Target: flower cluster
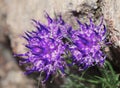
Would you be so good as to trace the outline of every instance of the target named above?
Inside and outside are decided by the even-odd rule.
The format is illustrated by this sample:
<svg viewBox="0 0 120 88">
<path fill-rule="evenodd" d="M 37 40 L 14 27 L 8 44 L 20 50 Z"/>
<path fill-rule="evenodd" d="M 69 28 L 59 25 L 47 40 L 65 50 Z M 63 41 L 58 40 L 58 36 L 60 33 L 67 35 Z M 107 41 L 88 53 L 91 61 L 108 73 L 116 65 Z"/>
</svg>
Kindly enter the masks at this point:
<svg viewBox="0 0 120 88">
<path fill-rule="evenodd" d="M 104 64 L 105 56 L 103 52 L 101 50 L 101 46 L 105 44 L 106 29 L 104 25 L 103 24 L 103 18 L 102 20 L 100 24 L 101 25 L 96 26 L 92 21 L 92 19 L 90 19 L 90 23 L 88 24 L 82 24 L 78 19 L 77 21 L 79 25 L 79 28 L 76 30 L 70 30 L 69 33 L 70 35 L 69 36 L 72 42 L 72 43 L 73 44 L 69 45 L 69 49 L 72 55 L 73 63 L 77 64 L 80 68 L 81 69 L 85 69 L 96 64 L 99 64 L 101 66 Z"/>
<path fill-rule="evenodd" d="M 105 56 L 101 50 L 101 44 L 104 44 L 106 29 L 102 21 L 101 24 L 97 26 L 93 23 L 91 19 L 89 24 L 83 24 L 79 21 L 77 19 L 79 26 L 77 30 L 74 30 L 71 26 L 64 22 L 61 16 L 60 16 L 56 19 L 54 19 L 50 18 L 48 14 L 46 14 L 46 17 L 48 21 L 48 24 L 46 25 L 43 24 L 38 21 L 34 20 L 33 21 L 37 30 L 29 32 L 26 32 L 24 37 L 27 41 L 27 44 L 25 45 L 28 49 L 28 51 L 26 53 L 22 54 L 18 54 L 18 56 L 22 56 L 23 57 L 23 61 L 20 62 L 23 64 L 31 64 L 26 69 L 28 73 L 35 72 L 35 71 L 39 72 L 43 72 L 47 75 L 45 81 L 49 76 L 50 74 L 54 74 L 59 71 L 64 74 L 64 70 L 67 65 L 64 56 L 69 53 L 65 53 L 67 52 L 70 52 L 70 57 L 71 55 L 73 63 L 77 64 L 80 67 L 78 68 L 84 69 L 94 65 L 97 64 L 103 65 L 105 58 Z M 64 42 L 64 39 L 70 39 L 66 42 Z"/>
</svg>

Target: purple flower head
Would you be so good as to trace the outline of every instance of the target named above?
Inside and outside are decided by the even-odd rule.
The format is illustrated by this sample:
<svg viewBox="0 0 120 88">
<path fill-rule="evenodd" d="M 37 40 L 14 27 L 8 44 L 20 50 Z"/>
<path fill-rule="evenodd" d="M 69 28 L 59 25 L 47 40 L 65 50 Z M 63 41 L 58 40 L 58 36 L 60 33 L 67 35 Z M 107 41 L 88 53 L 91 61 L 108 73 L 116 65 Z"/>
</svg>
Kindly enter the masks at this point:
<svg viewBox="0 0 120 88">
<path fill-rule="evenodd" d="M 74 63 L 80 66 L 80 69 L 84 69 L 94 65 L 96 64 L 103 65 L 105 58 L 105 56 L 101 50 L 102 45 L 105 43 L 105 37 L 106 29 L 104 25 L 103 24 L 103 18 L 102 20 L 100 24 L 101 25 L 96 26 L 92 21 L 92 19 L 90 19 L 90 23 L 88 24 L 84 23 L 86 24 L 82 24 L 78 19 L 77 21 L 79 25 L 79 28 L 76 30 L 71 30 L 70 33 L 70 38 L 72 42 L 72 43 L 73 44 L 69 45 L 69 49 L 71 53 L 73 59 L 73 63 Z"/>
<path fill-rule="evenodd" d="M 27 72 L 27 73 L 36 72 L 43 72 L 47 74 L 45 81 L 49 76 L 50 74 L 54 74 L 59 71 L 58 70 L 64 73 L 64 69 L 66 65 L 66 62 L 65 62 L 63 57 L 66 47 L 63 42 L 62 39 L 62 38 L 66 36 L 67 35 L 65 35 L 67 31 L 65 31 L 66 25 L 60 16 L 58 19 L 54 19 L 50 18 L 48 14 L 46 14 L 46 17 L 48 21 L 48 25 L 41 24 L 41 23 L 35 20 L 32 21 L 34 22 L 37 30 L 30 32 L 26 32 L 24 37 L 27 41 L 27 44 L 25 45 L 28 49 L 28 51 L 27 52 L 23 54 L 19 54 L 18 56 L 22 56 L 24 60 L 25 61 L 21 61 L 22 64 L 26 64 L 30 63 L 31 65 L 26 68 Z"/>
</svg>

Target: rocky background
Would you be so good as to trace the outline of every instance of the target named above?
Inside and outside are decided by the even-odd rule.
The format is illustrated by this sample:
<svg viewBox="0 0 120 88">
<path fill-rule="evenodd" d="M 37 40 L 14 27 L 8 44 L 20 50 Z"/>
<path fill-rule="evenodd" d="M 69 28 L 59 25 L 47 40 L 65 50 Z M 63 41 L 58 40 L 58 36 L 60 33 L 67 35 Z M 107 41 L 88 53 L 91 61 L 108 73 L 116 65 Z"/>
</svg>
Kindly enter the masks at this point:
<svg viewBox="0 0 120 88">
<path fill-rule="evenodd" d="M 13 57 L 13 53 L 21 53 L 25 52 L 25 49 L 23 45 L 26 42 L 21 37 L 26 30 L 33 30 L 33 27 L 31 23 L 31 19 L 35 19 L 40 21 L 44 23 L 46 23 L 46 21 L 44 17 L 44 13 L 45 11 L 52 17 L 58 17 L 56 16 L 60 14 L 62 15 L 64 20 L 69 23 L 76 27 L 76 22 L 73 21 L 75 17 L 79 18 L 82 22 L 86 22 L 88 21 L 87 16 L 89 15 L 93 17 L 95 22 L 97 22 L 101 16 L 104 16 L 106 27 L 107 25 L 108 33 L 108 40 L 113 44 L 109 47 L 105 47 L 105 51 L 107 54 L 109 59 L 113 62 L 115 62 L 113 64 L 116 68 L 117 71 L 120 72 L 120 65 L 119 67 L 120 61 L 120 0 L 0 0 L 0 88 L 36 88 L 36 81 L 30 77 L 25 76 L 22 71 L 17 62 L 18 58 Z M 50 88 L 55 88 L 53 87 L 47 87 Z M 55 82 L 58 83 L 59 85 L 59 82 Z M 42 85 L 43 87 L 44 88 L 44 85 Z"/>
</svg>

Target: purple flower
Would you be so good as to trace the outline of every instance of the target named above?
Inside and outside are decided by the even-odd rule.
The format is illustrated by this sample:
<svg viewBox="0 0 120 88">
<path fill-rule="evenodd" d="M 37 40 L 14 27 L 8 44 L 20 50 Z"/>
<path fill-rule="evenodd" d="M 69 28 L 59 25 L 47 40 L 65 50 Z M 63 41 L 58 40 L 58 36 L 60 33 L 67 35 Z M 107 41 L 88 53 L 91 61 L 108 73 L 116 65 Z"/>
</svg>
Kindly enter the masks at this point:
<svg viewBox="0 0 120 88">
<path fill-rule="evenodd" d="M 21 61 L 21 64 L 29 64 L 31 65 L 26 68 L 27 72 L 27 73 L 36 72 L 42 72 L 46 73 L 46 77 L 45 81 L 47 80 L 50 74 L 54 74 L 58 72 L 58 70 L 62 72 L 64 75 L 64 69 L 66 65 L 66 61 L 65 63 L 63 56 L 65 52 L 66 47 L 62 40 L 66 35 L 66 26 L 67 26 L 64 22 L 60 16 L 58 19 L 51 19 L 47 13 L 46 16 L 46 17 L 48 21 L 48 25 L 41 24 L 41 23 L 35 20 L 32 21 L 34 22 L 37 30 L 30 32 L 26 32 L 25 34 L 27 35 L 23 36 L 27 41 L 27 44 L 25 45 L 28 49 L 29 50 L 25 53 L 23 54 L 19 54 L 17 55 L 23 57 L 23 61 Z"/>
<path fill-rule="evenodd" d="M 76 30 L 70 30 L 69 33 L 70 34 L 69 37 L 71 40 L 71 44 L 69 45 L 69 49 L 71 53 L 73 61 L 73 63 L 78 65 L 81 68 L 79 69 L 84 69 L 94 65 L 97 64 L 102 65 L 104 64 L 105 56 L 101 50 L 102 45 L 104 45 L 105 41 L 105 37 L 106 29 L 104 25 L 103 24 L 103 18 L 102 20 L 100 24 L 101 25 L 96 26 L 92 21 L 92 19 L 90 19 L 90 23 L 88 24 L 83 24 L 79 21 L 77 19 L 78 25 L 79 23 L 79 28 Z"/>
<path fill-rule="evenodd" d="M 26 32 L 24 37 L 27 41 L 27 44 L 24 46 L 28 48 L 28 50 L 26 53 L 22 54 L 17 54 L 17 56 L 21 56 L 23 58 L 20 63 L 22 64 L 26 64 L 30 65 L 26 67 L 27 73 L 36 72 L 41 72 L 46 73 L 46 79 L 43 81 L 45 82 L 51 74 L 54 74 L 58 72 L 58 71 L 62 71 L 60 73 L 64 74 L 65 67 L 67 66 L 67 63 L 64 57 L 69 56 L 73 57 L 72 58 L 73 64 L 77 64 L 81 70 L 97 64 L 102 65 L 104 64 L 105 56 L 103 52 L 101 51 L 102 45 L 106 44 L 105 43 L 106 33 L 106 29 L 104 25 L 103 24 L 103 18 L 102 20 L 100 24 L 101 25 L 96 26 L 92 21 L 90 18 L 90 24 L 83 24 L 79 21 L 77 20 L 79 27 L 77 30 L 74 30 L 71 26 L 67 24 L 63 21 L 61 16 L 60 16 L 56 19 L 54 19 L 50 18 L 48 14 L 46 14 L 46 18 L 48 22 L 48 24 L 46 25 L 34 20 L 33 21 L 35 25 L 34 25 L 37 30 L 29 32 Z M 70 54 L 71 55 L 66 55 L 66 54 Z"/>
</svg>

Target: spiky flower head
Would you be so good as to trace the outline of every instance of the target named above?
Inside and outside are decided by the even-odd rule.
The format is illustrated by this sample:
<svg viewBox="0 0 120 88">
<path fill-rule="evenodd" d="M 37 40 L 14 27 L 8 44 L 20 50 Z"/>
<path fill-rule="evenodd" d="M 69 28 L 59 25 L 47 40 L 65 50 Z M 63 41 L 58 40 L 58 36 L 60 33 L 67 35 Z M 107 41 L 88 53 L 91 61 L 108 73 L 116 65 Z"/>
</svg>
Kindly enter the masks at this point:
<svg viewBox="0 0 120 88">
<path fill-rule="evenodd" d="M 104 25 L 103 24 L 103 19 L 102 17 L 100 25 L 96 26 L 94 22 L 93 22 L 91 18 L 90 19 L 90 23 L 88 24 L 83 24 L 78 20 L 77 20 L 79 27 L 77 30 L 69 30 L 69 35 L 70 33 L 69 37 L 71 40 L 71 44 L 69 45 L 69 49 L 71 53 L 73 61 L 73 63 L 78 65 L 81 70 L 84 69 L 89 68 L 87 67 L 93 66 L 97 64 L 99 65 L 103 65 L 104 64 L 105 56 L 101 50 L 102 45 L 106 44 L 105 43 L 106 29 Z"/>
<path fill-rule="evenodd" d="M 30 32 L 26 32 L 24 37 L 27 41 L 27 44 L 25 45 L 28 49 L 28 51 L 27 52 L 23 54 L 19 54 L 18 56 L 22 56 L 23 57 L 23 61 L 20 62 L 26 64 L 30 63 L 29 64 L 31 65 L 26 68 L 27 72 L 27 73 L 36 72 L 42 72 L 46 73 L 46 81 L 50 74 L 54 74 L 57 73 L 58 70 L 62 72 L 60 73 L 64 72 L 64 69 L 66 65 L 66 62 L 65 62 L 63 57 L 66 47 L 63 42 L 62 39 L 62 38 L 66 36 L 65 29 L 67 25 L 64 22 L 61 17 L 60 15 L 59 18 L 55 19 L 50 18 L 48 14 L 46 14 L 46 16 L 48 23 L 47 25 L 42 24 L 38 21 L 34 20 L 33 21 L 37 30 Z"/>
</svg>

